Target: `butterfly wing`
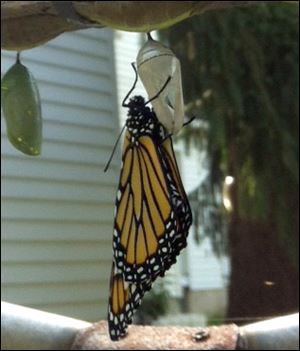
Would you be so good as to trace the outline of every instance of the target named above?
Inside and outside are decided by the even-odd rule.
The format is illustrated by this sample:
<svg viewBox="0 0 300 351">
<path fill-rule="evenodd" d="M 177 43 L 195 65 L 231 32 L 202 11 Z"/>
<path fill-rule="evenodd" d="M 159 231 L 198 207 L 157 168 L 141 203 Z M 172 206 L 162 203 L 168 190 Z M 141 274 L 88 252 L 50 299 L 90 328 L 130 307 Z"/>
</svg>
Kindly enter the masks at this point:
<svg viewBox="0 0 300 351">
<path fill-rule="evenodd" d="M 167 176 L 169 183 L 172 188 L 172 201 L 173 207 L 175 211 L 177 219 L 177 223 L 176 234 L 173 238 L 172 243 L 173 250 L 175 255 L 178 255 L 182 248 L 186 247 L 187 241 L 187 237 L 189 229 L 192 223 L 192 213 L 188 198 L 184 189 L 181 178 L 176 159 L 173 146 L 172 139 L 173 138 L 169 137 L 164 140 L 161 146 L 162 151 L 163 155 L 163 159 L 166 164 Z"/>
<path fill-rule="evenodd" d="M 133 284 L 125 281 L 122 272 L 118 270 L 114 262 L 113 261 L 110 282 L 110 294 L 108 308 L 108 321 L 109 333 L 112 340 L 115 341 L 126 335 L 128 325 L 132 323 L 132 318 L 136 309 L 138 308 L 145 292 L 151 289 L 151 282 L 146 282 L 142 284 Z"/>
<path fill-rule="evenodd" d="M 167 138 L 163 143 L 159 143 L 149 135 L 144 135 L 138 138 L 138 143 L 132 142 L 131 134 L 127 131 L 124 140 L 121 171 L 116 206 L 113 243 L 114 251 L 114 261 L 111 276 L 108 321 L 110 336 L 112 340 L 117 340 L 126 335 L 127 327 L 132 321 L 132 316 L 140 304 L 145 292 L 151 289 L 152 282 L 159 276 L 163 276 L 172 264 L 176 262 L 176 257 L 186 245 L 186 240 L 192 220 L 192 215 L 189 203 L 183 187 L 174 152 L 171 137 Z"/>
<path fill-rule="evenodd" d="M 175 234 L 177 226 L 177 221 L 171 200 L 171 194 L 159 148 L 150 135 L 144 135 L 139 138 L 137 143 L 130 143 L 130 134 L 127 130 L 125 137 L 123 152 L 123 160 L 116 204 L 116 210 L 113 243 L 115 260 L 118 268 L 123 271 L 126 282 L 141 283 L 150 279 L 153 280 L 159 275 L 166 270 L 165 266 L 168 258 L 172 255 L 171 239 Z"/>
</svg>

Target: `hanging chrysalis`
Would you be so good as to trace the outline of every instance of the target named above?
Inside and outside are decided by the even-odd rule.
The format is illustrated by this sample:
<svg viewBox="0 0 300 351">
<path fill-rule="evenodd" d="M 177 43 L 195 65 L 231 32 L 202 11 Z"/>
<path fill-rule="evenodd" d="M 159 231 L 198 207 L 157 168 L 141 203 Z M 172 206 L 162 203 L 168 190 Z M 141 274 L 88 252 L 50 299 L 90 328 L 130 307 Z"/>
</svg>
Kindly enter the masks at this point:
<svg viewBox="0 0 300 351">
<path fill-rule="evenodd" d="M 180 130 L 183 125 L 184 115 L 184 106 L 182 88 L 180 62 L 173 52 L 159 42 L 152 39 L 148 32 L 148 41 L 143 45 L 136 58 L 138 73 L 148 94 L 150 97 L 155 95 L 170 76 L 171 79 L 165 90 L 160 95 L 156 100 L 152 101 L 153 108 L 159 120 L 170 133 L 175 134 Z"/>
<path fill-rule="evenodd" d="M 14 147 L 25 154 L 33 156 L 39 155 L 41 150 L 42 133 L 41 103 L 37 85 L 33 76 L 26 66 L 25 66 L 20 62 L 19 53 L 17 56 L 16 62 L 5 74 L 1 82 L 1 96 L 3 112 L 6 121 L 7 133 L 9 140 Z"/>
</svg>

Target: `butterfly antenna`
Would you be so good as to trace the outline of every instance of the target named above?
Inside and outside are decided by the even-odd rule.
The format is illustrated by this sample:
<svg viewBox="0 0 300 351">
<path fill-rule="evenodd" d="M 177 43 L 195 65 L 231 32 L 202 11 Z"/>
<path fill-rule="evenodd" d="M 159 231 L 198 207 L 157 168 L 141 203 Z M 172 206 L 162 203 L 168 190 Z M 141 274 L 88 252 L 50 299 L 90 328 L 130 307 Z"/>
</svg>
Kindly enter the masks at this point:
<svg viewBox="0 0 300 351">
<path fill-rule="evenodd" d="M 108 169 L 111 162 L 117 146 L 122 134 L 123 134 L 124 130 L 126 126 L 126 125 L 125 123 L 116 141 L 114 146 L 110 157 L 104 169 L 104 171 L 105 173 Z"/>
<path fill-rule="evenodd" d="M 134 62 L 132 62 L 131 65 L 132 66 L 134 70 L 136 75 L 135 80 L 132 87 L 127 94 L 124 99 L 122 103 L 123 108 L 124 107 L 128 107 L 128 105 L 124 103 L 128 98 L 132 92 L 135 88 L 138 78 L 138 75 L 137 70 L 135 66 Z"/>
</svg>

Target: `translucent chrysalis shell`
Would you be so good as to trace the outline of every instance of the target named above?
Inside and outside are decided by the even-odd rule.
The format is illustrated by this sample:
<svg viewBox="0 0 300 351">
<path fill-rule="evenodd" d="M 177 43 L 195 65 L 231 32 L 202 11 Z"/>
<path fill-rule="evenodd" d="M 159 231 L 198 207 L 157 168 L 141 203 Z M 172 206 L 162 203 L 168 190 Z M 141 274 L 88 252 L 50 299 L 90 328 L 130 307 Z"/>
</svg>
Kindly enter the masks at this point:
<svg viewBox="0 0 300 351">
<path fill-rule="evenodd" d="M 169 76 L 172 77 L 170 81 L 158 97 L 151 102 L 155 112 L 159 120 L 169 132 L 175 134 L 180 130 L 183 124 L 184 116 L 184 106 L 182 88 L 180 63 L 178 59 L 172 51 L 157 41 L 149 39 L 142 47 L 138 53 L 136 61 L 139 76 L 148 94 L 149 98 L 151 98 L 159 92 L 166 82 Z"/>
</svg>

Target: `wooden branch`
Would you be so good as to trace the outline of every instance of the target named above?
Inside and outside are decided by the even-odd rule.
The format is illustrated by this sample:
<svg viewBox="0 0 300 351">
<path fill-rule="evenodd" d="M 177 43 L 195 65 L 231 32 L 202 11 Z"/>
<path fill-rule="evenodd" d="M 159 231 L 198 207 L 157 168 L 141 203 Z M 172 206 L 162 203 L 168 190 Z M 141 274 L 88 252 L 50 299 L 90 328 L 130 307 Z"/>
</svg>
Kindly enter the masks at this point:
<svg viewBox="0 0 300 351">
<path fill-rule="evenodd" d="M 41 45 L 52 39 L 58 35 L 64 32 L 93 27 L 101 27 L 105 26 L 126 31 L 145 32 L 165 28 L 192 16 L 201 14 L 207 11 L 233 7 L 233 6 L 252 5 L 259 1 L 136 1 L 61 1 L 57 2 L 53 1 L 1 1 L 1 45 L 2 49 L 19 51 Z"/>
<path fill-rule="evenodd" d="M 107 325 L 106 320 L 92 325 L 86 329 L 78 331 L 71 349 L 74 350 L 180 350 L 288 350 L 299 350 L 299 313 L 289 315 L 270 319 L 240 327 L 233 324 L 228 325 L 214 326 L 204 328 L 186 327 L 178 327 L 138 326 L 131 325 L 128 329 L 128 336 L 117 342 L 111 342 L 108 336 Z"/>
<path fill-rule="evenodd" d="M 106 321 L 102 321 L 93 325 L 85 330 L 79 331 L 71 348 L 73 350 L 235 350 L 237 345 L 239 328 L 233 324 L 224 326 L 216 327 L 199 328 L 195 327 L 175 327 L 141 326 L 133 325 L 128 327 L 128 335 L 124 338 L 117 342 L 111 341 L 108 336 L 107 325 Z"/>
</svg>

